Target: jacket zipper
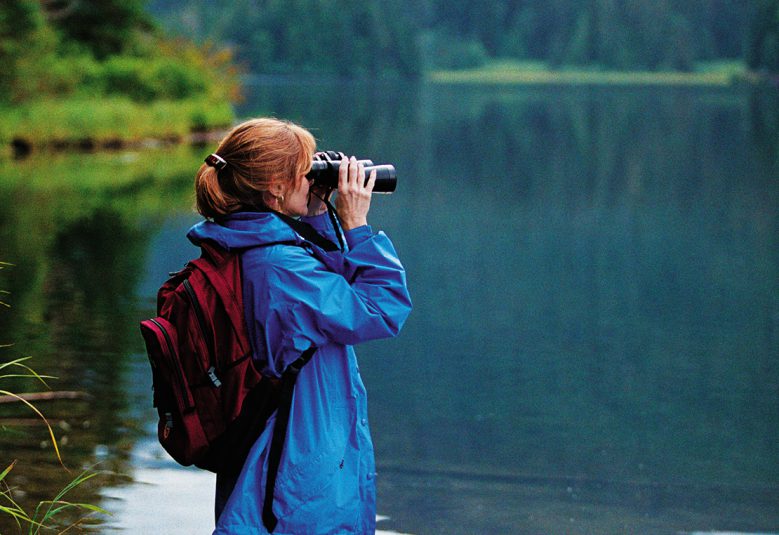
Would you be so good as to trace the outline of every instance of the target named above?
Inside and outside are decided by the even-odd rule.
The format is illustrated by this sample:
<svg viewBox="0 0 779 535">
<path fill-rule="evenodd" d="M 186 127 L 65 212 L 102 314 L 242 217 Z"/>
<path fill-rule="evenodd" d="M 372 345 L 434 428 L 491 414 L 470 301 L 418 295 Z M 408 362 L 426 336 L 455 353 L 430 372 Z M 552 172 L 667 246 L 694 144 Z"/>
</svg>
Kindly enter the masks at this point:
<svg viewBox="0 0 779 535">
<path fill-rule="evenodd" d="M 189 410 L 193 408 L 193 405 L 189 405 L 186 398 L 187 397 L 184 393 L 186 387 L 184 378 L 181 369 L 175 362 L 171 362 L 170 364 L 174 370 L 174 376 L 176 377 L 179 388 L 175 391 L 177 392 L 176 396 L 185 410 Z M 150 319 L 160 330 L 165 338 L 168 349 L 168 354 L 172 356 L 175 353 L 172 341 L 166 329 L 158 322 L 154 319 Z M 170 361 L 174 360 L 171 356 Z"/>
</svg>

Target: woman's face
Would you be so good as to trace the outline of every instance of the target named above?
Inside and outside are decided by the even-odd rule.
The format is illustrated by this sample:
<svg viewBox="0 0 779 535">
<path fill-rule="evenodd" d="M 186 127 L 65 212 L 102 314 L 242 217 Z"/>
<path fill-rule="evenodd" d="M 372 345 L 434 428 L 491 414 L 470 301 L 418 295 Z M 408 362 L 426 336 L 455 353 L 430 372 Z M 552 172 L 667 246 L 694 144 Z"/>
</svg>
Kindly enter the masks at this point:
<svg viewBox="0 0 779 535">
<path fill-rule="evenodd" d="M 302 174 L 296 178 L 295 182 L 285 195 L 283 203 L 280 211 L 292 217 L 298 217 L 307 215 L 308 211 L 309 190 L 310 184 L 306 176 Z"/>
</svg>

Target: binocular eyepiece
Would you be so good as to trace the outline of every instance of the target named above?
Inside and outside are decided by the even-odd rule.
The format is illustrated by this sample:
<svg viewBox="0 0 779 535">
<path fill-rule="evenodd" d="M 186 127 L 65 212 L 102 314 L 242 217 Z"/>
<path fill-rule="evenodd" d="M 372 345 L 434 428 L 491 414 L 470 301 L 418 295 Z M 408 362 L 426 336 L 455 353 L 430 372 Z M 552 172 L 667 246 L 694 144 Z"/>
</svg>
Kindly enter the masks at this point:
<svg viewBox="0 0 779 535">
<path fill-rule="evenodd" d="M 334 189 L 338 187 L 339 168 L 342 154 L 331 151 L 316 153 L 311 169 L 305 177 L 313 181 L 314 185 L 319 185 Z M 373 192 L 390 194 L 395 191 L 397 183 L 396 171 L 393 165 L 386 164 L 376 165 L 370 160 L 357 160 L 364 165 L 366 183 L 372 171 L 376 169 L 376 179 Z"/>
</svg>

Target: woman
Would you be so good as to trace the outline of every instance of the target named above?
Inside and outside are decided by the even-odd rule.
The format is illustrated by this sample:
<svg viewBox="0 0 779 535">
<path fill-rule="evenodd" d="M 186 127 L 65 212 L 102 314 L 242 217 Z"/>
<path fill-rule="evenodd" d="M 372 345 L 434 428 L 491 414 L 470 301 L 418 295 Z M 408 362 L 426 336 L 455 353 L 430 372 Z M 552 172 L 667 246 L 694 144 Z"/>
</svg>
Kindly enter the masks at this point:
<svg viewBox="0 0 779 535">
<path fill-rule="evenodd" d="M 273 495 L 273 513 L 278 520 L 273 534 L 371 533 L 375 531 L 375 470 L 373 448 L 368 427 L 366 393 L 358 371 L 353 343 L 397 335 L 411 308 L 403 268 L 388 237 L 381 232 L 373 233 L 367 220 L 375 174 L 365 183 L 364 168 L 353 158 L 341 160 L 336 202 L 341 229 L 334 227 L 324 202 L 330 192 L 313 189 L 306 177 L 316 148 L 312 134 L 289 122 L 265 118 L 245 122 L 231 131 L 198 172 L 196 180 L 197 209 L 207 220 L 194 226 L 187 235 L 194 244 L 211 239 L 227 250 L 241 250 L 245 317 L 254 355 L 264 374 L 277 377 L 312 345 L 318 349 L 297 377 L 287 431 Z M 239 474 L 217 474 L 217 535 L 267 534 L 262 519 L 269 452 L 275 420 L 274 414 L 252 448 Z M 343 248 L 323 246 L 293 230 L 290 217 L 309 224 L 332 243 L 339 243 L 337 234 L 342 232 Z"/>
</svg>

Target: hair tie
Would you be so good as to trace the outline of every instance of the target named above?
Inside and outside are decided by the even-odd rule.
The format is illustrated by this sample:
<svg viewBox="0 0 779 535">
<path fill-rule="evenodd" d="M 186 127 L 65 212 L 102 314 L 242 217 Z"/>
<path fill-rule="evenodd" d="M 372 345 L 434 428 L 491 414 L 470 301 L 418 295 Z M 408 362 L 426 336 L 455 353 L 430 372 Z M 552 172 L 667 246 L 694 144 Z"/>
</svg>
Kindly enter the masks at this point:
<svg viewBox="0 0 779 535">
<path fill-rule="evenodd" d="M 213 153 L 208 156 L 204 160 L 206 164 L 219 170 L 224 169 L 227 165 L 227 161 L 217 154 Z"/>
</svg>

